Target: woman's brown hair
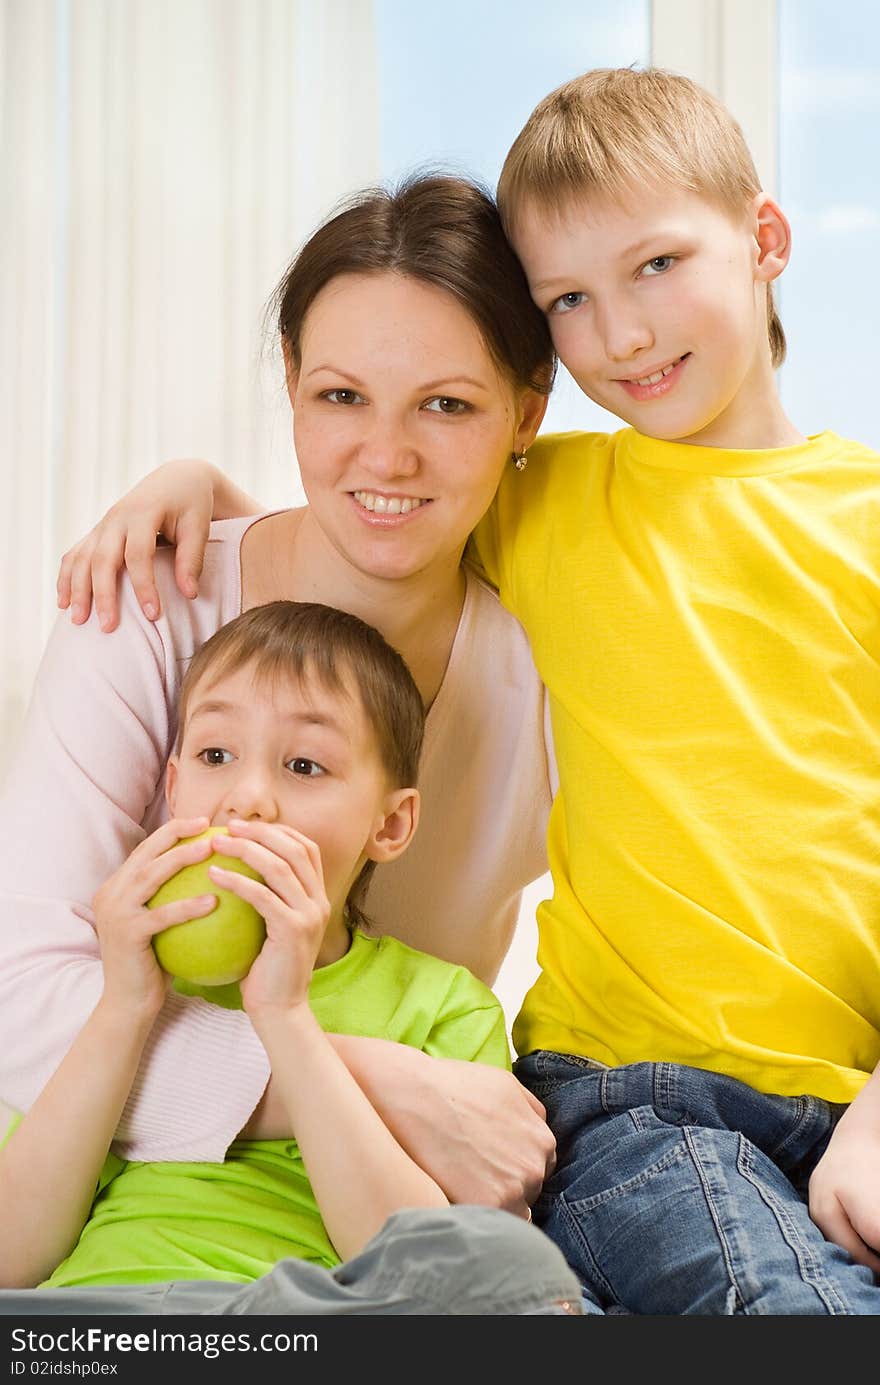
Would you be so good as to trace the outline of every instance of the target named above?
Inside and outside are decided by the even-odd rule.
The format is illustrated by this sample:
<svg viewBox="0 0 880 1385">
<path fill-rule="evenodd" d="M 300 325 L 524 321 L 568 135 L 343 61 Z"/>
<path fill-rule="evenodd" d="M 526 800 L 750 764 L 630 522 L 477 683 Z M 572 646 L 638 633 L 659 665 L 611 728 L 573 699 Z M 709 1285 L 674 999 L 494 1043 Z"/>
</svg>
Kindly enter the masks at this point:
<svg viewBox="0 0 880 1385">
<path fill-rule="evenodd" d="M 339 275 L 393 272 L 439 288 L 460 303 L 475 322 L 498 369 L 517 387 L 549 394 L 557 364 L 546 320 L 532 300 L 524 271 L 506 238 L 494 200 L 478 185 L 465 178 L 444 174 L 416 174 L 391 189 L 373 187 L 352 196 L 314 232 L 287 269 L 269 304 L 293 364 L 298 367 L 301 335 L 308 310 L 321 290 Z"/>
</svg>

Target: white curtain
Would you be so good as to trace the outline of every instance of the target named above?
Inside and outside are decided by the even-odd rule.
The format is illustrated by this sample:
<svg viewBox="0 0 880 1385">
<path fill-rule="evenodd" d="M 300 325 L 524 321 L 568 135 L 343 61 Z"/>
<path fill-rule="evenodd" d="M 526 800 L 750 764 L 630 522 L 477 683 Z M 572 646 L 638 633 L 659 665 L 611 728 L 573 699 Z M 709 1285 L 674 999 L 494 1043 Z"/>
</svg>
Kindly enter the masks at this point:
<svg viewBox="0 0 880 1385">
<path fill-rule="evenodd" d="M 0 0 L 0 485 L 5 509 L 4 542 L 0 547 L 0 770 L 24 713 L 40 654 L 55 614 L 54 578 L 60 555 L 126 487 L 169 457 L 208 456 L 271 505 L 300 497 L 280 362 L 264 329 L 263 312 L 271 291 L 303 239 L 342 195 L 379 178 L 378 98 L 371 0 Z"/>
</svg>

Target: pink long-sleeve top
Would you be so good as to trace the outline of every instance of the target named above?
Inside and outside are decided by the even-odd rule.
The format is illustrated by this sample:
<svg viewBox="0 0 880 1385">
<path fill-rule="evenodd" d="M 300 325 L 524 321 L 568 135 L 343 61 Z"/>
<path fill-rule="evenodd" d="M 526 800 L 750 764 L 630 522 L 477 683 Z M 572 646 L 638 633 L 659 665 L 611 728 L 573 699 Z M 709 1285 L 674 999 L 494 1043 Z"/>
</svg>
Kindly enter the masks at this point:
<svg viewBox="0 0 880 1385">
<path fill-rule="evenodd" d="M 259 516 L 213 523 L 197 601 L 182 598 L 174 583 L 171 552 L 157 553 L 157 577 L 164 613 L 155 624 L 144 619 L 127 578 L 122 579 L 120 626 L 112 634 L 102 634 L 94 614 L 82 628 L 59 616 L 44 653 L 17 750 L 0 789 L 0 1100 L 19 1111 L 31 1105 L 100 997 L 101 964 L 91 905 L 95 892 L 138 843 L 167 818 L 163 771 L 176 734 L 176 704 L 181 677 L 194 650 L 241 609 L 240 547 L 244 532 Z M 545 836 L 555 770 L 549 750 L 544 698 L 523 630 L 488 587 L 469 569 L 465 602 L 445 677 L 428 716 L 420 781 L 423 808 L 416 838 L 399 862 L 377 869 L 368 895 L 367 910 L 382 931 L 469 968 L 491 985 L 514 933 L 522 888 L 546 871 Z M 131 1160 L 220 1161 L 259 1101 L 269 1077 L 268 1061 L 246 1015 L 172 992 L 154 1026 L 117 1133 L 116 1152 Z"/>
</svg>

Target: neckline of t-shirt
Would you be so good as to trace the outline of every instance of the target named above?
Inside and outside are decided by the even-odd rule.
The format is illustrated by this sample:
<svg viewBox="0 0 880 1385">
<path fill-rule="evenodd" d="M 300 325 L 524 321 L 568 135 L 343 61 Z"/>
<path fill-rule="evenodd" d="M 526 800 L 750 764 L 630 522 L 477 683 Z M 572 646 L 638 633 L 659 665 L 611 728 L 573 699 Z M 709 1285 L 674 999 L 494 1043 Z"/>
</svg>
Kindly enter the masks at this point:
<svg viewBox="0 0 880 1385">
<path fill-rule="evenodd" d="M 421 762 L 423 767 L 431 745 L 440 734 L 437 728 L 445 721 L 447 708 L 453 695 L 447 688 L 456 681 L 455 672 L 460 659 L 464 657 L 461 652 L 466 642 L 466 631 L 470 626 L 473 616 L 476 576 L 467 564 L 463 564 L 466 585 L 461 611 L 440 686 L 426 714 L 425 729 Z"/>
<path fill-rule="evenodd" d="M 807 436 L 805 442 L 774 449 L 724 449 L 663 440 L 644 435 L 631 428 L 622 430 L 618 455 L 622 458 L 656 469 L 693 473 L 716 477 L 759 477 L 810 467 L 827 459 L 841 445 L 838 435 L 828 430 Z"/>
<path fill-rule="evenodd" d="M 311 999 L 320 1000 L 331 995 L 343 985 L 348 986 L 356 975 L 367 965 L 375 953 L 379 938 L 369 936 L 356 926 L 351 932 L 351 944 L 343 956 L 323 966 L 316 966 L 313 971 L 309 989 Z"/>
</svg>

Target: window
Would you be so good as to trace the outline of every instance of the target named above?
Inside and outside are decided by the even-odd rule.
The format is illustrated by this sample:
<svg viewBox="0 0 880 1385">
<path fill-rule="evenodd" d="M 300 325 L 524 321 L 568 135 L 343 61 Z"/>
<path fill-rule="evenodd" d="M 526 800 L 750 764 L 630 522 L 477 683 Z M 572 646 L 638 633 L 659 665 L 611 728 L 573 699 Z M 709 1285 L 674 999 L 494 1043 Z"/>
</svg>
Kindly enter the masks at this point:
<svg viewBox="0 0 880 1385">
<path fill-rule="evenodd" d="M 537 103 L 554 88 L 594 66 L 646 65 L 650 56 L 650 5 L 647 0 L 546 0 L 539 6 L 532 0 L 447 0 L 441 11 L 406 0 L 375 0 L 380 100 L 380 160 L 383 179 L 394 179 L 416 167 L 431 165 L 473 176 L 493 191 L 507 150 Z M 561 367 L 542 431 L 574 429 L 614 430 L 621 422 L 588 400 Z"/>
<path fill-rule="evenodd" d="M 780 315 L 789 340 L 788 360 L 781 373 L 782 401 L 796 426 L 810 434 L 827 428 L 880 449 L 880 420 L 876 400 L 876 325 L 880 312 L 880 281 L 874 269 L 880 238 L 880 193 L 876 173 L 876 128 L 880 110 L 877 55 L 880 50 L 880 8 L 871 0 L 851 0 L 845 7 L 822 0 L 780 0 L 778 7 L 779 138 L 779 200 L 793 226 L 793 255 L 779 286 Z"/>
</svg>

